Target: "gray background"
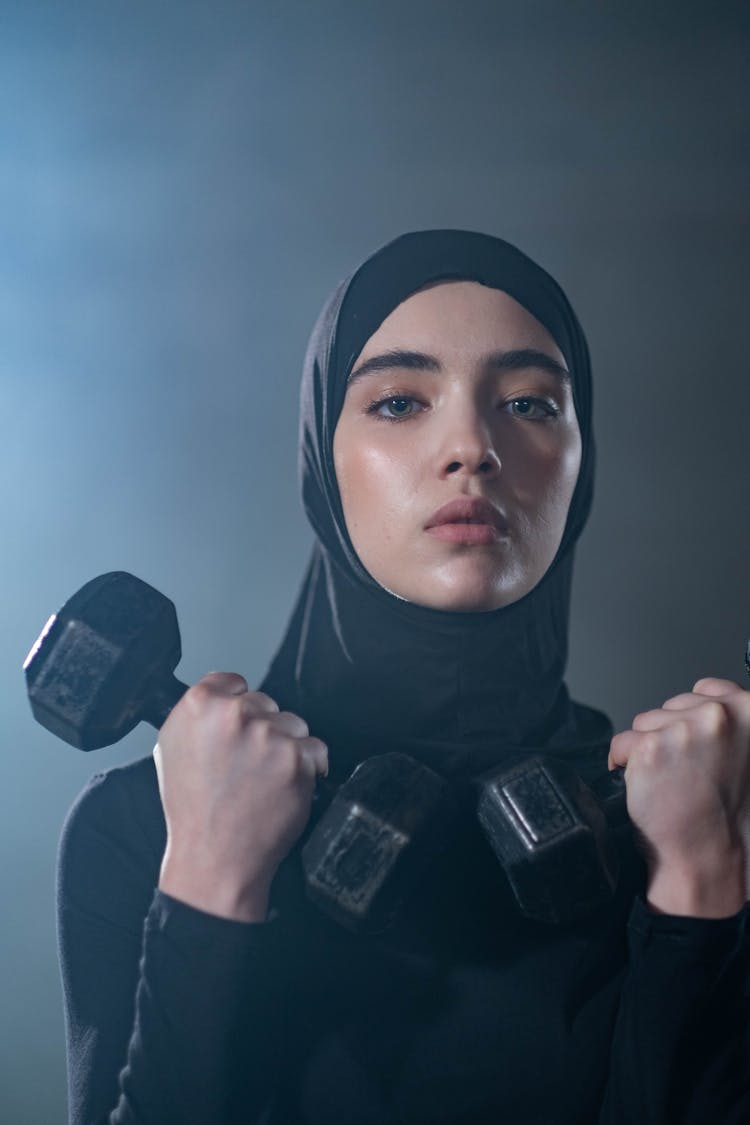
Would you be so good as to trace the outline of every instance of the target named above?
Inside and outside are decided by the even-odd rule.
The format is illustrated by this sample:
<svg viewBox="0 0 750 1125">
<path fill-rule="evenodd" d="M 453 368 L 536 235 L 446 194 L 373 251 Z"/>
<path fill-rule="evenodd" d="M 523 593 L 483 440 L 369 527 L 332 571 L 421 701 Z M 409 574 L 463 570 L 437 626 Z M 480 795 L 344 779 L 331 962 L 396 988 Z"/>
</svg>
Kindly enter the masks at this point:
<svg viewBox="0 0 750 1125">
<path fill-rule="evenodd" d="M 748 142 L 750 37 L 742 5 L 548 2 L 153 3 L 0 3 L 0 239 L 0 351 L 3 563 L 0 642 L 3 737 L 0 832 L 1 888 L 0 1120 L 18 1125 L 52 1125 L 65 1119 L 64 1041 L 54 930 L 54 857 L 64 813 L 90 773 L 150 752 L 154 733 L 144 726 L 116 747 L 85 757 L 32 722 L 19 666 L 47 616 L 87 579 L 109 569 L 129 569 L 169 594 L 179 609 L 186 681 L 215 668 L 238 670 L 257 683 L 280 635 L 312 541 L 295 490 L 297 386 L 307 335 L 327 291 L 365 255 L 405 229 L 447 225 L 490 231 L 516 242 L 561 280 L 588 332 L 594 363 L 600 468 L 594 512 L 578 553 L 568 682 L 575 697 L 609 710 L 618 729 L 708 673 L 743 680 L 742 649 L 750 627 L 748 485 Z"/>
</svg>

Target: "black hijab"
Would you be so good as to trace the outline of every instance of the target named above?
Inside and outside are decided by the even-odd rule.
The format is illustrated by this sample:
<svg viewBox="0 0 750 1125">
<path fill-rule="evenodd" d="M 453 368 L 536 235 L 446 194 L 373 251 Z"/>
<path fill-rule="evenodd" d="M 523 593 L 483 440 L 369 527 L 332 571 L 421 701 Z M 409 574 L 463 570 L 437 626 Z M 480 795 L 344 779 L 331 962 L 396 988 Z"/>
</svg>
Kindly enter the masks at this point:
<svg viewBox="0 0 750 1125">
<path fill-rule="evenodd" d="M 613 729 L 606 715 L 570 700 L 564 681 L 570 593 L 575 544 L 585 524 L 592 504 L 595 452 L 591 427 L 592 395 L 589 354 L 583 331 L 566 297 L 552 277 L 508 242 L 484 234 L 455 230 L 429 230 L 404 234 L 377 251 L 335 289 L 319 316 L 308 345 L 302 378 L 299 464 L 303 504 L 317 540 L 285 635 L 261 687 L 282 707 L 304 717 L 312 733 L 328 743 L 331 779 L 342 781 L 360 759 L 394 749 L 413 756 L 448 776 L 472 776 L 516 751 L 579 754 L 602 767 Z M 469 279 L 509 293 L 548 329 L 567 361 L 582 441 L 581 466 L 560 547 L 542 580 L 520 600 L 490 612 L 454 612 L 432 609 L 404 601 L 381 587 L 362 566 L 348 535 L 334 469 L 333 436 L 354 362 L 371 335 L 395 307 L 425 284 L 441 279 Z"/>
</svg>

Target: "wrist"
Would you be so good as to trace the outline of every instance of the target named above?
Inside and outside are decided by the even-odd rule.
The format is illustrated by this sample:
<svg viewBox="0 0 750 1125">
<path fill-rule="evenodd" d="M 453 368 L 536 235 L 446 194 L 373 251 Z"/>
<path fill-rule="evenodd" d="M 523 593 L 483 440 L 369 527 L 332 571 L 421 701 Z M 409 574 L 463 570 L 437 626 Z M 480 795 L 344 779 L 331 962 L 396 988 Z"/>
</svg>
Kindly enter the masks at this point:
<svg viewBox="0 0 750 1125">
<path fill-rule="evenodd" d="M 231 920 L 256 923 L 262 923 L 267 919 L 272 878 L 262 877 L 240 883 L 227 877 L 225 873 L 215 873 L 209 870 L 199 870 L 193 865 L 186 865 L 165 854 L 161 867 L 158 884 L 159 890 L 188 905 L 207 913 Z"/>
<path fill-rule="evenodd" d="M 655 861 L 650 875 L 646 897 L 648 906 L 657 913 L 703 918 L 723 918 L 736 914 L 743 906 L 746 900 L 745 852 L 735 850 L 711 856 L 703 855 L 697 861 L 694 857 Z"/>
</svg>

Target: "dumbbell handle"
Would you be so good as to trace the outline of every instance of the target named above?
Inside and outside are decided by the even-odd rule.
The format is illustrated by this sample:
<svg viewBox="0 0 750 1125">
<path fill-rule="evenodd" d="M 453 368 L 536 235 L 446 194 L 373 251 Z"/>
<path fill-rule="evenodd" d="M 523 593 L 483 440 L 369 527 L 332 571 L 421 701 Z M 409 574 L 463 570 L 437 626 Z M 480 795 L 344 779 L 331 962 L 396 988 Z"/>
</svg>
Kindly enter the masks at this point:
<svg viewBox="0 0 750 1125">
<path fill-rule="evenodd" d="M 597 799 L 609 826 L 614 828 L 626 822 L 627 818 L 625 771 L 624 767 L 617 767 L 605 775 L 587 783 Z"/>
<path fill-rule="evenodd" d="M 171 674 L 158 682 L 155 692 L 146 703 L 141 718 L 158 730 L 162 727 L 171 711 L 188 690 L 188 686 Z"/>
</svg>

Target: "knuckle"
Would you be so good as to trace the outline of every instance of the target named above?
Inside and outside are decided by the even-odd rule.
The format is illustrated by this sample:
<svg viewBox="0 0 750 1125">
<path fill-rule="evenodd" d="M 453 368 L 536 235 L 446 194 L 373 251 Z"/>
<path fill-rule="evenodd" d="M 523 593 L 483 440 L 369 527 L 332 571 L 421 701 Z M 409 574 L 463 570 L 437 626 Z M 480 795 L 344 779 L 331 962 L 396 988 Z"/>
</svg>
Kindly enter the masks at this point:
<svg viewBox="0 0 750 1125">
<path fill-rule="evenodd" d="M 270 717 L 264 714 L 250 716 L 248 727 L 254 739 L 263 744 L 269 744 L 271 740 L 271 736 L 275 733 L 274 725 Z"/>
<path fill-rule="evenodd" d="M 210 701 L 216 701 L 233 700 L 239 698 L 236 688 L 246 684 L 243 678 L 236 673 L 212 672 L 205 675 L 189 688 L 186 694 L 201 705 L 205 705 Z"/>
<path fill-rule="evenodd" d="M 642 764 L 648 768 L 653 768 L 658 764 L 661 748 L 661 741 L 658 737 L 658 732 L 648 732 L 643 734 L 638 751 L 638 756 Z"/>
<path fill-rule="evenodd" d="M 283 718 L 288 728 L 293 728 L 295 737 L 307 737 L 309 734 L 309 728 L 307 723 L 299 716 L 289 711 L 279 712 L 277 719 Z"/>
<path fill-rule="evenodd" d="M 206 706 L 211 706 L 211 716 L 212 728 L 217 731 L 219 738 L 227 742 L 234 741 L 243 729 L 243 715 L 240 701 L 238 697 L 217 696 L 213 694 L 207 701 Z"/>
<path fill-rule="evenodd" d="M 187 690 L 186 696 L 199 700 L 205 700 L 213 694 L 212 689 L 206 677 L 199 680 Z"/>
<path fill-rule="evenodd" d="M 713 700 L 701 705 L 701 716 L 704 727 L 710 734 L 719 735 L 727 733 L 732 728 L 732 719 L 727 706 L 718 700 Z"/>
<path fill-rule="evenodd" d="M 277 749 L 274 765 L 279 779 L 285 785 L 293 784 L 298 778 L 301 767 L 300 755 L 295 745 L 289 739 L 285 739 Z"/>
<path fill-rule="evenodd" d="M 674 721 L 671 727 L 671 734 L 674 741 L 679 748 L 683 749 L 688 746 L 692 739 L 693 733 L 692 725 L 689 720 L 682 718 Z"/>
<path fill-rule="evenodd" d="M 199 715 L 204 713 L 207 709 L 216 699 L 216 695 L 215 691 L 209 683 L 203 678 L 190 687 L 183 698 L 186 706 L 190 711 L 192 715 Z"/>
<path fill-rule="evenodd" d="M 265 711 L 270 711 L 277 714 L 279 710 L 277 702 L 265 693 L 260 691 L 248 692 L 248 701 L 253 705 Z"/>
</svg>

